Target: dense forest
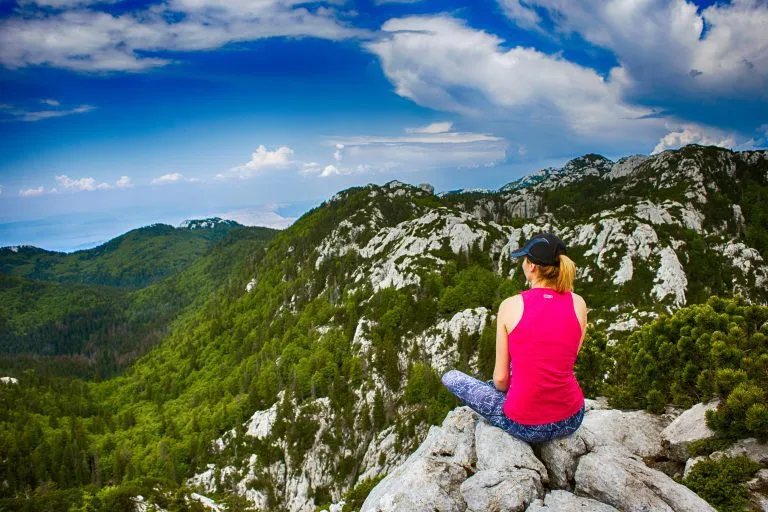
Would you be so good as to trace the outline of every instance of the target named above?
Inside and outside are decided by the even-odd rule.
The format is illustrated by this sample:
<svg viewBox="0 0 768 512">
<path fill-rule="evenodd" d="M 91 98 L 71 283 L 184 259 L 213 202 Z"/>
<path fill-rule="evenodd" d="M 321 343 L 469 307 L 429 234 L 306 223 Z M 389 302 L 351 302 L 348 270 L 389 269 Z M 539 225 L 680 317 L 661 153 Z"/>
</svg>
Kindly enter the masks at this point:
<svg viewBox="0 0 768 512">
<path fill-rule="evenodd" d="M 0 277 L 1 373 L 18 379 L 18 383 L 0 384 L 0 510 L 133 510 L 137 494 L 169 511 L 199 509 L 200 503 L 188 500 L 187 479 L 210 465 L 237 464 L 244 454 L 255 454 L 259 464 L 249 486 L 264 493 L 277 510 L 283 498 L 267 468 L 287 459 L 289 472 L 301 467 L 321 428 L 333 470 L 329 484 L 313 489 L 316 504 L 328 503 L 340 488 L 357 500 L 373 482 L 357 480 L 365 449 L 375 434 L 391 426 L 403 450 L 416 445 L 425 425 L 436 424 L 458 403 L 442 386 L 432 358 L 417 340 L 440 322 L 471 309 L 487 312 L 482 329 L 445 335 L 444 346 L 456 348 L 451 365 L 488 380 L 492 372 L 495 344 L 493 313 L 503 299 L 522 290 L 524 282 L 502 248 L 511 231 L 561 215 L 563 232 L 603 211 L 647 197 L 660 202 L 686 193 L 683 186 L 656 193 L 652 181 L 660 173 L 649 164 L 627 178 L 605 184 L 593 176 L 541 191 L 543 215 L 530 220 L 503 213 L 501 206 L 511 192 L 438 196 L 403 184 L 349 188 L 306 214 L 285 231 L 235 227 L 183 264 L 180 256 L 146 273 L 126 266 L 127 285 L 57 277 L 55 264 L 49 274 L 33 273 L 17 254 Z M 577 376 L 587 396 L 606 395 L 614 406 L 662 410 L 667 403 L 683 407 L 719 395 L 724 404 L 707 419 L 723 440 L 747 436 L 768 439 L 768 307 L 761 305 L 766 290 L 745 287 L 754 297 L 731 297 L 742 273 L 714 246 L 716 240 L 739 239 L 766 259 L 768 185 L 764 168 L 739 164 L 734 174 L 723 175 L 703 216 L 707 232 L 669 224 L 653 226 L 660 242 L 674 240 L 685 259 L 687 306 L 678 308 L 653 297 L 655 260 L 637 260 L 631 280 L 613 286 L 610 267 L 593 264 L 588 247 L 575 245 L 570 254 L 591 272 L 592 280 L 581 279 L 578 290 L 593 308 L 587 338 L 578 361 Z M 367 277 L 375 275 L 375 251 L 368 248 L 408 225 L 429 250 L 397 257 L 396 264 L 408 260 L 414 281 L 384 287 Z M 606 331 L 617 296 L 632 310 L 644 304 L 648 321 L 632 332 Z M 672 155 L 682 161 L 692 158 L 719 177 L 722 149 L 690 147 Z M 434 238 L 451 217 L 461 218 L 471 233 L 487 233 L 455 250 L 452 237 Z M 266 437 L 242 435 L 252 413 L 276 406 L 275 422 Z M 251 506 L 241 495 L 225 492 L 215 497 L 235 511 Z M 154 281 L 136 277 L 157 274 L 161 266 L 173 275 Z M 131 260 L 116 246 L 109 265 Z M 739 199 L 744 222 L 734 222 L 732 204 Z M 232 440 L 221 450 L 211 442 L 226 435 Z M 596 155 L 576 163 L 594 167 Z M 347 236 L 358 249 L 342 250 Z M 62 275 L 78 275 L 67 262 Z M 107 255 L 93 256 L 95 269 Z M 321 415 L 325 403 L 333 414 Z"/>
</svg>

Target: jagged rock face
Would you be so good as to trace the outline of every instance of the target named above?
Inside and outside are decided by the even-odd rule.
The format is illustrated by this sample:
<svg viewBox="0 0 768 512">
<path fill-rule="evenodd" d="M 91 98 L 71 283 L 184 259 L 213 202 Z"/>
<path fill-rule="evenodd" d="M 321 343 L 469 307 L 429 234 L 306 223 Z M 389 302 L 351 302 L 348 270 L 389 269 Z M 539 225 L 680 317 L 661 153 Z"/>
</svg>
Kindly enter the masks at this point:
<svg viewBox="0 0 768 512">
<path fill-rule="evenodd" d="M 461 407 L 451 412 L 440 427 L 432 427 L 426 440 L 403 465 L 392 472 L 372 491 L 360 512 L 383 512 L 393 510 L 522 511 L 568 510 L 701 512 L 714 511 L 704 500 L 663 473 L 647 466 L 635 452 L 645 453 L 650 458 L 662 456 L 661 425 L 669 423 L 670 419 L 628 412 L 592 408 L 586 413 L 585 421 L 577 432 L 571 436 L 539 445 L 535 451 L 527 444 L 488 424 L 467 407 Z M 628 433 L 633 429 L 643 430 L 642 442 Z M 657 448 L 649 447 L 655 440 Z"/>
</svg>

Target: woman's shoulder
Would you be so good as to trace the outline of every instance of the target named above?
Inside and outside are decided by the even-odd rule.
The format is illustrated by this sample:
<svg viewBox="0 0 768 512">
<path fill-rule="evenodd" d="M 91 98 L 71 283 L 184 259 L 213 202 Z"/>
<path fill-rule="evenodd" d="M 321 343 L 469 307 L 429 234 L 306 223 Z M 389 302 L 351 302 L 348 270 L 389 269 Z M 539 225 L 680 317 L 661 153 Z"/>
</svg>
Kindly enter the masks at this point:
<svg viewBox="0 0 768 512">
<path fill-rule="evenodd" d="M 501 302 L 499 307 L 499 311 L 510 310 L 520 307 L 523 303 L 522 293 L 520 293 L 515 295 L 507 297 Z"/>
<path fill-rule="evenodd" d="M 587 310 L 587 306 L 585 300 L 581 296 L 574 292 L 570 292 L 573 298 L 574 306 L 578 309 L 586 311 Z"/>
</svg>

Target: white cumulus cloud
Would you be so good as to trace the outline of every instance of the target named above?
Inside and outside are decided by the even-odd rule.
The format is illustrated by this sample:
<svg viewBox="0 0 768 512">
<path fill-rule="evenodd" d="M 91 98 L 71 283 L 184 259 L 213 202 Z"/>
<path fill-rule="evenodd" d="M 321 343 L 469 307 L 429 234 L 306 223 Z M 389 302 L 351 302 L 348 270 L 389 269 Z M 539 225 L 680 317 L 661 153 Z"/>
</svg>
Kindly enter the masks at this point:
<svg viewBox="0 0 768 512">
<path fill-rule="evenodd" d="M 329 176 L 342 174 L 342 170 L 341 172 L 336 166 L 332 165 L 326 165 L 320 175 L 318 176 L 323 177 L 329 177 Z"/>
<path fill-rule="evenodd" d="M 118 188 L 129 188 L 133 187 L 133 183 L 131 181 L 130 177 L 123 175 L 125 176 L 122 176 L 116 181 L 115 186 Z"/>
<path fill-rule="evenodd" d="M 152 185 L 158 185 L 174 183 L 184 180 L 184 176 L 180 173 L 176 172 L 175 173 L 171 173 L 160 176 L 152 179 L 151 182 Z"/>
<path fill-rule="evenodd" d="M 575 2 L 570 0 L 527 0 L 526 4 L 547 12 L 561 33 L 578 33 L 589 42 L 614 52 L 627 74 L 632 93 L 642 96 L 657 97 L 665 89 L 677 94 L 683 93 L 708 96 L 714 93 L 722 97 L 740 98 L 747 95 L 753 98 L 768 99 L 768 29 L 768 5 L 763 0 L 734 0 L 730 2 L 719 2 L 702 9 L 689 0 L 587 0 Z M 520 21 L 515 9 L 505 9 L 506 14 L 515 21 Z M 502 7 L 523 2 L 499 0 Z"/>
<path fill-rule="evenodd" d="M 65 190 L 80 191 L 86 191 L 105 190 L 112 187 L 108 184 L 103 182 L 98 184 L 95 179 L 91 177 L 85 177 L 77 179 L 72 179 L 65 175 L 57 175 L 55 178 L 56 182 Z"/>
<path fill-rule="evenodd" d="M 717 130 L 709 129 L 694 125 L 687 125 L 669 133 L 662 137 L 654 148 L 651 154 L 656 154 L 668 149 L 676 149 L 689 144 L 712 145 L 727 148 L 732 148 L 737 145 L 735 135 L 722 133 Z"/>
<path fill-rule="evenodd" d="M 286 146 L 281 146 L 274 150 L 268 150 L 265 145 L 260 145 L 252 155 L 250 161 L 240 166 L 234 167 L 224 172 L 217 174 L 216 179 L 223 179 L 232 178 L 247 179 L 253 177 L 272 169 L 285 168 L 296 164 L 292 159 L 294 152 L 292 149 Z"/>
<path fill-rule="evenodd" d="M 467 26 L 463 22 L 447 16 L 415 16 L 387 21 L 381 30 L 391 36 L 366 44 L 366 48 L 379 57 L 385 75 L 395 86 L 396 93 L 429 108 L 453 112 L 472 117 L 522 117 L 528 121 L 567 126 L 570 131 L 585 135 L 616 139 L 637 134 L 645 124 L 658 128 L 659 119 L 638 119 L 653 113 L 650 109 L 630 105 L 621 98 L 627 78 L 621 66 L 614 68 L 607 79 L 591 69 L 570 62 L 558 55 L 549 55 L 532 48 L 518 46 L 507 49 L 499 37 Z"/>
<path fill-rule="evenodd" d="M 343 156 L 344 144 L 338 143 L 334 146 L 336 150 L 333 155 L 336 162 L 340 162 L 343 158 Z"/>
</svg>

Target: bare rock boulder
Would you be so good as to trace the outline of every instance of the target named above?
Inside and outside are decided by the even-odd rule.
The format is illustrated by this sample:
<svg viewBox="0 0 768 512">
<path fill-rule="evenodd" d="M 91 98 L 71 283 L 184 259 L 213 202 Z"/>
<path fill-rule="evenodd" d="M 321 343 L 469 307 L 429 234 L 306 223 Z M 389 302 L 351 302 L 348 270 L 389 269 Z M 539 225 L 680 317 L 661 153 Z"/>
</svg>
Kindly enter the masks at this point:
<svg viewBox="0 0 768 512">
<path fill-rule="evenodd" d="M 688 448 L 692 442 L 712 438 L 716 434 L 706 424 L 706 411 L 716 409 L 720 402 L 716 400 L 706 404 L 700 403 L 695 405 L 681 414 L 661 432 L 662 441 L 668 449 L 668 457 L 682 463 L 690 457 Z"/>
<path fill-rule="evenodd" d="M 686 487 L 677 483 L 665 474 L 647 467 L 639 458 L 617 446 L 601 446 L 581 457 L 575 476 L 576 493 L 610 505 L 625 512 L 715 512 L 708 503 Z"/>
<path fill-rule="evenodd" d="M 460 407 L 450 412 L 443 422 L 442 427 L 431 427 L 426 439 L 414 453 L 400 466 L 387 475 L 371 492 L 361 508 L 361 512 L 385 512 L 407 510 L 431 510 L 449 512 L 463 512 L 467 508 L 460 492 L 460 487 L 476 464 L 474 433 L 479 416 L 467 407 Z"/>
<path fill-rule="evenodd" d="M 588 498 L 577 496 L 569 492 L 562 490 L 553 490 L 542 499 L 536 500 L 526 509 L 526 512 L 619 512 L 615 507 Z"/>
<path fill-rule="evenodd" d="M 651 414 L 644 411 L 624 411 L 612 409 L 605 410 L 591 410 L 585 416 L 581 427 L 586 428 L 594 434 L 595 440 L 599 445 L 606 445 L 619 444 L 637 456 L 644 458 L 662 458 L 665 454 L 665 450 L 662 446 L 661 433 L 669 422 L 664 417 Z"/>
</svg>

